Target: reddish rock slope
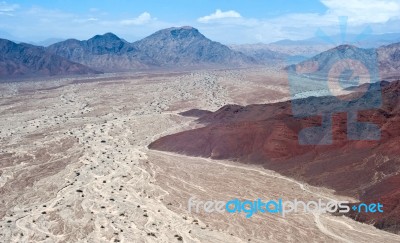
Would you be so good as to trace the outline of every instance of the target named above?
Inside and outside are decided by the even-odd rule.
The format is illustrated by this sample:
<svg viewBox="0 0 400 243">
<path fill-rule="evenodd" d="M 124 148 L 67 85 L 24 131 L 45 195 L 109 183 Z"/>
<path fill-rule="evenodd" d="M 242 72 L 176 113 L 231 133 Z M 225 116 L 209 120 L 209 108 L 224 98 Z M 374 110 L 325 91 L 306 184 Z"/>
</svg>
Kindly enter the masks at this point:
<svg viewBox="0 0 400 243">
<path fill-rule="evenodd" d="M 298 141 L 298 132 L 305 127 L 320 125 L 321 117 L 296 118 L 291 115 L 291 102 L 247 106 L 227 105 L 213 113 L 205 115 L 198 120 L 208 125 L 204 127 L 160 138 L 149 145 L 150 149 L 175 152 L 195 156 L 210 157 L 214 159 L 228 159 L 235 160 L 245 163 L 256 163 L 285 175 L 307 182 L 313 185 L 328 187 L 336 190 L 340 194 L 354 196 L 363 201 L 379 201 L 385 204 L 383 214 L 349 215 L 359 220 L 371 223 L 378 227 L 394 232 L 400 232 L 400 104 L 400 81 L 390 83 L 382 82 L 382 105 L 380 109 L 366 110 L 359 112 L 357 120 L 373 122 L 381 128 L 381 139 L 377 141 L 351 141 L 347 139 L 347 117 L 345 113 L 338 113 L 333 116 L 333 143 L 329 145 L 300 145 Z M 312 97 L 303 101 L 328 106 L 334 103 L 333 99 L 326 97 L 318 98 Z"/>
</svg>

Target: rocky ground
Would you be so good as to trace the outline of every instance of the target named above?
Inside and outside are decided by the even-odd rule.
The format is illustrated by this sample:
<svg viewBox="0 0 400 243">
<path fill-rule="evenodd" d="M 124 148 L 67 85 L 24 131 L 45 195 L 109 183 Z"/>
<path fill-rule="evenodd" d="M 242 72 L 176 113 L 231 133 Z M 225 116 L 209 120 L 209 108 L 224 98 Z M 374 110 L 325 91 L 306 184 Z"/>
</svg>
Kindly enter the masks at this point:
<svg viewBox="0 0 400 243">
<path fill-rule="evenodd" d="M 158 137 L 199 126 L 193 121 L 197 118 L 179 116 L 180 112 L 195 108 L 214 111 L 227 103 L 246 104 L 271 102 L 288 98 L 288 86 L 284 76 L 272 70 L 209 71 L 208 72 L 149 74 L 97 77 L 78 80 L 66 79 L 16 83 L 0 85 L 0 241 L 5 242 L 185 242 L 239 242 L 292 241 L 399 242 L 399 236 L 378 230 L 371 226 L 359 223 L 344 217 L 301 213 L 284 218 L 272 215 L 258 215 L 246 220 L 243 215 L 191 213 L 187 212 L 187 201 L 192 195 L 204 200 L 228 200 L 233 197 L 255 199 L 259 197 L 301 198 L 305 199 L 326 198 L 340 199 L 332 191 L 308 186 L 258 167 L 241 165 L 233 162 L 194 158 L 148 150 L 147 145 Z"/>
</svg>

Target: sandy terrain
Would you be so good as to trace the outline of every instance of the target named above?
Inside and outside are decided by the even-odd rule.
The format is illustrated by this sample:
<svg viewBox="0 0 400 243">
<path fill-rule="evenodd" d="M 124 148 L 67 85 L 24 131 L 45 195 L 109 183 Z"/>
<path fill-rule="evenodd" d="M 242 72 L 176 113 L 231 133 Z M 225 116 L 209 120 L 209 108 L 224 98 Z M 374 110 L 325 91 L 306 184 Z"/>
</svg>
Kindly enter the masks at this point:
<svg viewBox="0 0 400 243">
<path fill-rule="evenodd" d="M 233 162 L 194 158 L 148 150 L 147 145 L 158 137 L 199 126 L 194 122 L 195 118 L 183 117 L 177 113 L 194 108 L 215 110 L 227 103 L 245 104 L 270 102 L 287 98 L 288 89 L 285 77 L 272 71 L 262 70 L 246 71 L 242 70 L 156 75 L 136 75 L 101 80 L 91 79 L 77 81 L 66 79 L 30 83 L 0 84 L 0 194 L 1 198 L 0 217 L 0 242 L 7 242 L 189 242 L 280 242 L 284 241 L 331 242 L 400 242 L 400 236 L 388 233 L 346 218 L 323 214 L 293 214 L 284 218 L 276 215 L 258 214 L 247 220 L 243 215 L 191 213 L 187 211 L 187 201 L 192 195 L 202 200 L 228 200 L 235 197 L 248 199 L 265 198 L 301 199 L 308 200 L 320 198 L 343 199 L 330 190 L 308 186 L 270 171 Z"/>
</svg>

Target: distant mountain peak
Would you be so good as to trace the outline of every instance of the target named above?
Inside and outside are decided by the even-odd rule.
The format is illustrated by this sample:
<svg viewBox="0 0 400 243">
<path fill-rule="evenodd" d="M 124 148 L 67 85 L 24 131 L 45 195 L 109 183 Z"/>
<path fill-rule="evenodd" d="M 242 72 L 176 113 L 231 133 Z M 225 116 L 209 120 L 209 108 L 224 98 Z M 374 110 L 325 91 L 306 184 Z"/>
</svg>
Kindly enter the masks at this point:
<svg viewBox="0 0 400 243">
<path fill-rule="evenodd" d="M 197 31 L 199 30 L 191 26 L 182 26 L 180 27 L 171 27 L 166 29 L 160 30 L 163 31 L 163 30 L 166 31 L 178 30 L 183 31 Z"/>
<path fill-rule="evenodd" d="M 108 32 L 104 34 L 103 33 L 103 37 L 111 38 L 120 39 L 118 36 L 113 33 L 109 32 Z"/>
<path fill-rule="evenodd" d="M 145 38 L 134 43 L 135 47 L 139 50 L 146 56 L 152 58 L 157 65 L 166 66 L 175 66 L 178 64 L 181 66 L 205 66 L 209 65 L 234 66 L 246 65 L 255 63 L 254 59 L 243 54 L 232 50 L 228 47 L 217 42 L 210 40 L 197 29 L 190 26 L 183 26 L 181 27 L 173 27 L 160 30 Z"/>
<path fill-rule="evenodd" d="M 199 30 L 193 27 L 189 26 L 183 26 L 181 27 L 173 27 L 165 29 L 160 30 L 156 32 L 152 35 L 150 36 L 161 36 L 164 38 L 184 39 L 188 37 L 196 37 L 207 38 L 199 32 Z"/>
<path fill-rule="evenodd" d="M 107 33 L 106 33 L 102 35 L 96 35 L 88 40 L 88 41 L 93 40 L 104 40 L 102 39 L 109 41 L 119 41 L 122 39 L 120 38 L 116 35 L 110 32 L 109 32 Z"/>
<path fill-rule="evenodd" d="M 353 45 L 347 44 L 344 44 L 340 45 L 334 48 L 334 49 L 341 50 L 355 49 L 359 49 L 359 48 Z"/>
</svg>

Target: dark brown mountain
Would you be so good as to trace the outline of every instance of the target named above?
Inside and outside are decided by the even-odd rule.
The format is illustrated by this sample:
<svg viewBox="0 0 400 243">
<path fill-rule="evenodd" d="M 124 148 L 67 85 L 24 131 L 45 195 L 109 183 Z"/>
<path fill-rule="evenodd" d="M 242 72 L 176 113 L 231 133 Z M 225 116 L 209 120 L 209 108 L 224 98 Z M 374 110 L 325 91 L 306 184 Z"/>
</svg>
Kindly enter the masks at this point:
<svg viewBox="0 0 400 243">
<path fill-rule="evenodd" d="M 300 67 L 309 68 L 311 67 L 315 69 L 311 74 L 317 77 L 328 73 L 333 64 L 341 60 L 349 59 L 359 61 L 366 64 L 367 68 L 378 68 L 380 77 L 383 79 L 388 79 L 395 80 L 399 78 L 400 62 L 400 43 L 397 43 L 380 47 L 376 49 L 365 49 L 350 45 L 341 45 L 323 52 L 315 56 L 297 64 Z"/>
<path fill-rule="evenodd" d="M 130 70 L 140 68 L 144 68 L 152 65 L 151 59 L 144 57 L 133 45 L 111 33 L 107 33 L 103 35 L 97 35 L 86 41 L 80 41 L 75 39 L 71 39 L 56 43 L 47 47 L 48 51 L 68 59 L 88 66 L 94 69 L 111 72 Z"/>
<path fill-rule="evenodd" d="M 253 64 L 257 63 L 254 59 L 243 54 L 232 50 L 228 47 L 220 43 L 209 40 L 196 29 L 192 27 L 186 26 L 184 27 L 163 29 L 137 42 L 133 43 L 135 47 L 146 55 L 153 59 L 155 64 L 162 66 L 206 66 L 210 65 L 225 66 L 239 66 Z"/>
<path fill-rule="evenodd" d="M 380 72 L 384 74 L 388 77 L 395 78 L 399 76 L 400 64 L 400 43 L 394 43 L 394 44 L 383 46 L 377 49 L 380 65 Z"/>
<path fill-rule="evenodd" d="M 163 137 L 148 145 L 150 149 L 174 152 L 194 156 L 209 157 L 215 159 L 228 159 L 248 163 L 255 163 L 280 173 L 314 185 L 335 189 L 337 193 L 356 197 L 365 202 L 379 202 L 384 203 L 384 214 L 350 215 L 358 220 L 370 223 L 380 228 L 398 233 L 400 232 L 400 186 L 399 182 L 400 162 L 400 81 L 390 83 L 386 82 L 379 83 L 382 89 L 382 104 L 380 108 L 368 110 L 362 109 L 358 112 L 358 121 L 371 122 L 378 125 L 381 130 L 381 139 L 376 141 L 356 140 L 347 140 L 347 113 L 336 113 L 333 117 L 332 133 L 333 141 L 331 145 L 300 145 L 299 140 L 299 131 L 306 127 L 317 126 L 321 124 L 321 117 L 317 116 L 313 117 L 297 118 L 292 116 L 291 101 L 272 104 L 251 105 L 247 106 L 227 105 L 215 112 L 203 116 L 197 121 L 208 124 L 204 127 Z M 339 99 L 332 97 L 312 97 L 300 100 L 309 109 L 318 105 L 323 105 L 326 110 L 336 106 Z M 380 96 L 377 92 L 367 99 L 371 101 L 378 100 Z"/>
<path fill-rule="evenodd" d="M 231 45 L 230 47 L 231 49 L 236 51 L 241 52 L 246 55 L 253 58 L 258 62 L 267 65 L 275 65 L 279 64 L 283 65 L 288 64 L 288 59 L 290 55 L 274 51 L 271 50 L 267 44 L 263 44 L 259 43 L 260 44 L 253 44 Z"/>
<path fill-rule="evenodd" d="M 89 74 L 96 73 L 95 71 L 81 64 L 75 63 L 57 55 L 47 52 L 44 48 L 22 43 L 21 45 L 4 39 L 0 39 L 0 79 L 4 78 L 19 77 L 23 76 L 27 77 L 43 75 L 59 75 L 82 74 Z"/>
<path fill-rule="evenodd" d="M 243 54 L 232 50 L 228 47 L 217 42 L 209 40 L 196 29 L 191 27 L 174 28 L 163 29 L 143 39 L 133 43 L 129 43 L 113 34 L 109 33 L 102 35 L 98 35 L 86 41 L 80 41 L 72 39 L 57 43 L 50 46 L 46 49 L 51 52 L 71 60 L 88 66 L 95 69 L 105 71 L 122 71 L 153 68 L 160 68 L 164 67 L 173 68 L 198 67 L 234 67 L 246 65 L 251 65 L 257 63 L 254 59 Z"/>
</svg>

